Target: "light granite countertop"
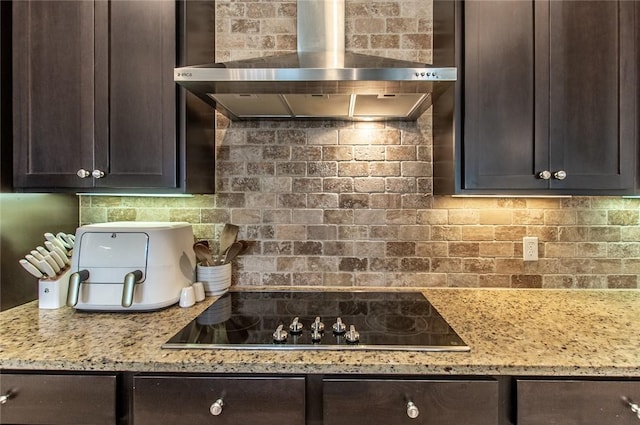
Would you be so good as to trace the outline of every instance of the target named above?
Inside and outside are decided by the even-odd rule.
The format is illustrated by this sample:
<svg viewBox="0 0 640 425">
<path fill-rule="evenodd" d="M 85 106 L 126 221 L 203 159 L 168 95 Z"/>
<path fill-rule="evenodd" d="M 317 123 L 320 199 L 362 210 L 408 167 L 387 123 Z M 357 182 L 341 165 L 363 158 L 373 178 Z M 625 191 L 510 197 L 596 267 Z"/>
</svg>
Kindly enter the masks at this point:
<svg viewBox="0 0 640 425">
<path fill-rule="evenodd" d="M 595 376 L 640 377 L 640 290 L 599 290 L 433 289 L 419 288 L 472 349 L 469 353 L 364 351 L 190 350 L 163 350 L 160 346 L 211 304 L 216 298 L 209 298 L 191 308 L 183 309 L 176 306 L 154 313 L 82 313 L 66 307 L 58 310 L 39 310 L 35 301 L 0 313 L 0 368 L 7 370 L 58 370 L 245 373 L 340 373 L 486 375 Z"/>
</svg>

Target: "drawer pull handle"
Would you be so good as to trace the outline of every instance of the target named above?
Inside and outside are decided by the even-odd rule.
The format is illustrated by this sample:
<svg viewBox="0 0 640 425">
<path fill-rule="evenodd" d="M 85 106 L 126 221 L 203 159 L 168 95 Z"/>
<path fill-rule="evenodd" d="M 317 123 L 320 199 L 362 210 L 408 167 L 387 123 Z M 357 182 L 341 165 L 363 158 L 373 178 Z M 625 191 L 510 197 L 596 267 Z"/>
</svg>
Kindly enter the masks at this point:
<svg viewBox="0 0 640 425">
<path fill-rule="evenodd" d="M 0 395 L 0 404 L 6 404 L 11 397 L 12 399 L 13 394 L 11 391 L 7 391 L 6 394 Z"/>
<path fill-rule="evenodd" d="M 222 399 L 220 398 L 215 401 L 210 407 L 210 413 L 214 416 L 218 416 L 223 413 L 223 408 L 224 404 Z"/>
<path fill-rule="evenodd" d="M 414 419 L 418 417 L 420 412 L 419 411 L 418 407 L 411 401 L 410 400 L 407 404 L 406 412 L 408 417 L 412 419 Z"/>
<path fill-rule="evenodd" d="M 628 404 L 628 405 L 633 413 L 635 413 L 640 420 L 640 405 L 636 403 L 635 403 L 630 399 L 626 397 L 623 397 L 623 401 Z"/>
</svg>

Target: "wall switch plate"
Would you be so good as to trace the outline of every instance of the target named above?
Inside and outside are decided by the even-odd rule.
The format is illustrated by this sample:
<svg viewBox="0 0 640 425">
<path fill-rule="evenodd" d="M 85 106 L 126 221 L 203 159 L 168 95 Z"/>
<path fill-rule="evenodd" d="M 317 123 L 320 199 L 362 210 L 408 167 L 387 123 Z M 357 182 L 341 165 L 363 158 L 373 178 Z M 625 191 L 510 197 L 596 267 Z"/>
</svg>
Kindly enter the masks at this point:
<svg viewBox="0 0 640 425">
<path fill-rule="evenodd" d="M 523 261 L 538 261 L 538 237 L 523 237 Z"/>
</svg>

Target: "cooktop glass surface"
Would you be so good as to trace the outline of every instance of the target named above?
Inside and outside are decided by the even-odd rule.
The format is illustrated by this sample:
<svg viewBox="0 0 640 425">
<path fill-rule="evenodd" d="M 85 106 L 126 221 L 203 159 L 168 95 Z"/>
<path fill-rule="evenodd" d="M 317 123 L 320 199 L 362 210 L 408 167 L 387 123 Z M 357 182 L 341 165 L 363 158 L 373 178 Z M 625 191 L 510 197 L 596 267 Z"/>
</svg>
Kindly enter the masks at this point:
<svg viewBox="0 0 640 425">
<path fill-rule="evenodd" d="M 278 291 L 268 292 L 238 291 L 225 294 L 162 346 L 163 348 L 214 349 L 354 350 L 362 349 L 424 351 L 470 351 L 465 343 L 421 293 L 417 292 L 326 292 Z M 339 319 L 344 326 L 336 325 Z"/>
</svg>

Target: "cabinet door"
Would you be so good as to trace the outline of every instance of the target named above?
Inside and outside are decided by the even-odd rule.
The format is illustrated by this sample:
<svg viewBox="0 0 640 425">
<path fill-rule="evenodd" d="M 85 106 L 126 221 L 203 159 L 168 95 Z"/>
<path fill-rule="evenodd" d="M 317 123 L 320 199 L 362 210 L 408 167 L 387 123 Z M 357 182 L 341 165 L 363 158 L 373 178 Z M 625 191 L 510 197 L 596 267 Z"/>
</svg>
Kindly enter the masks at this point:
<svg viewBox="0 0 640 425">
<path fill-rule="evenodd" d="M 67 375 L 21 374 L 3 373 L 0 383 L 0 393 L 4 395 L 9 394 L 9 398 L 4 404 L 0 404 L 0 424 L 14 424 L 107 425 L 116 423 L 116 377 L 109 375 Z"/>
<path fill-rule="evenodd" d="M 158 1 L 100 1 L 96 3 L 97 62 L 96 66 L 97 80 L 101 83 L 97 88 L 97 115 L 95 167 L 105 172 L 105 176 L 95 181 L 96 187 L 135 188 L 173 188 L 177 186 L 176 171 L 177 157 L 176 126 L 176 89 L 172 74 L 176 63 L 176 2 L 162 0 Z"/>
<path fill-rule="evenodd" d="M 94 68 L 94 6 L 92 2 L 80 1 L 13 1 L 13 106 L 14 154 L 14 187 L 19 188 L 90 187 L 93 183 L 90 178 L 81 179 L 75 174 L 81 169 L 93 170 L 94 126 L 94 91 L 95 87 Z"/>
<path fill-rule="evenodd" d="M 324 380 L 323 398 L 324 402 L 323 425 L 360 425 L 445 424 L 468 425 L 497 425 L 499 400 L 497 381 L 453 380 L 406 380 L 384 379 L 346 379 L 336 378 Z"/>
<path fill-rule="evenodd" d="M 550 179 L 551 189 L 629 189 L 633 187 L 635 174 L 636 141 L 637 63 L 637 51 L 640 46 L 635 46 L 634 17 L 634 1 L 605 1 L 553 1 L 535 4 L 548 16 L 549 29 L 539 28 L 540 33 L 549 33 L 549 51 L 546 60 L 538 61 L 538 73 L 548 73 L 549 98 L 548 102 L 550 158 L 549 168 L 552 173 L 562 169 L 568 176 L 563 180 Z"/>
<path fill-rule="evenodd" d="M 535 146 L 534 99 L 536 92 L 534 72 L 534 9 L 531 2 L 515 0 L 511 1 L 469 1 L 464 3 L 464 65 L 461 72 L 464 77 L 463 123 L 464 189 L 545 189 L 548 183 L 534 178 L 534 159 L 536 155 L 546 158 L 545 144 L 538 151 Z"/>
<path fill-rule="evenodd" d="M 561 193 L 588 194 L 616 194 L 632 192 L 637 167 L 638 49 L 634 25 L 637 1 L 590 1 L 512 1 L 507 8 L 504 1 L 464 2 L 464 54 L 462 71 L 464 80 L 462 115 L 462 189 L 505 191 L 551 190 Z M 545 180 L 536 177 L 541 171 L 550 171 L 552 178 Z M 552 176 L 560 170 L 567 174 L 564 180 Z"/>
<path fill-rule="evenodd" d="M 633 411 L 623 398 L 628 398 L 637 403 L 640 398 L 640 381 L 580 381 L 546 380 L 517 380 L 517 425 L 601 425 L 606 424 L 627 425 L 637 425 L 639 421 L 638 413 Z"/>
<path fill-rule="evenodd" d="M 138 376 L 134 378 L 134 416 L 136 425 L 178 424 L 193 425 L 205 424 L 236 425 L 240 424 L 263 425 L 285 424 L 290 425 L 305 425 L 305 379 L 301 377 L 280 377 L 276 378 L 246 377 L 172 377 Z M 222 400 L 218 414 L 214 415 L 212 405 L 218 400 Z"/>
</svg>

